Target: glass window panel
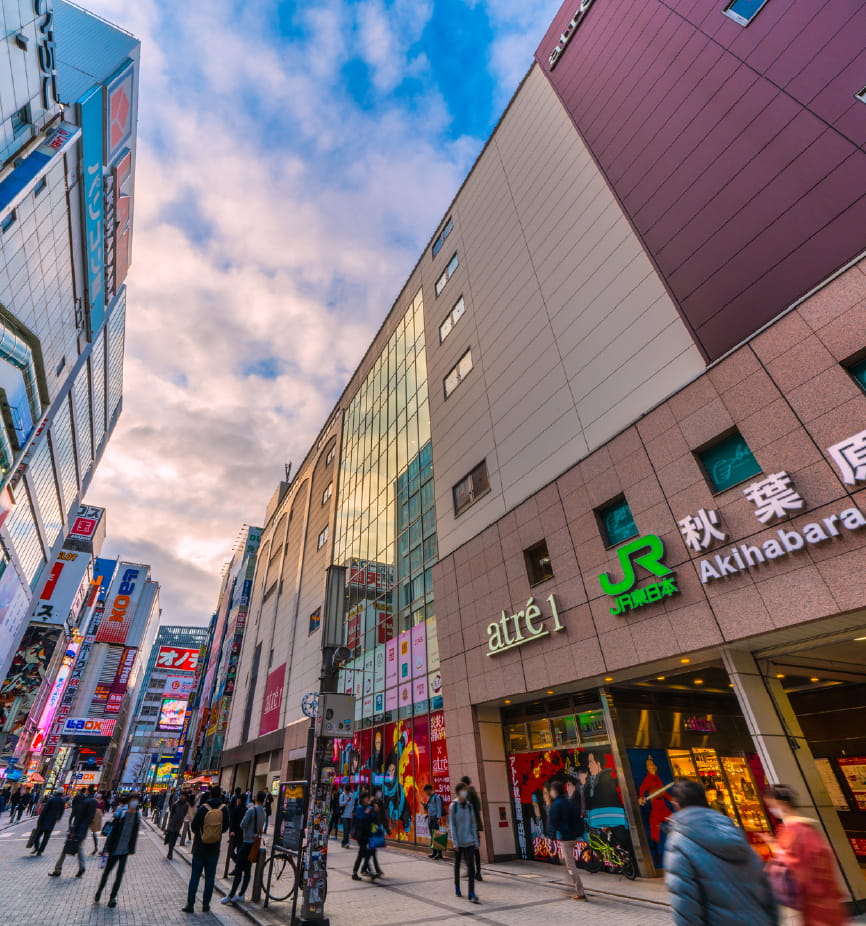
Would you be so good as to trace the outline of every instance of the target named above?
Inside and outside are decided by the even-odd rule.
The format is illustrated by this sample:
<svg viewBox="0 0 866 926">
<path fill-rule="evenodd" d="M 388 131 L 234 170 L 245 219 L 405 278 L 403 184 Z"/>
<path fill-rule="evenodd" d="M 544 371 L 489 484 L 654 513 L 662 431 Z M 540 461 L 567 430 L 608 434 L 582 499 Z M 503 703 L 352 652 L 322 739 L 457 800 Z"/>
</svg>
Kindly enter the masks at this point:
<svg viewBox="0 0 866 926">
<path fill-rule="evenodd" d="M 411 495 L 409 501 L 409 519 L 410 523 L 413 522 L 419 518 L 421 514 L 421 504 L 419 495 Z"/>
<path fill-rule="evenodd" d="M 697 455 L 708 477 L 713 492 L 720 492 L 732 487 L 761 472 L 761 468 L 741 434 L 737 431 Z"/>
<path fill-rule="evenodd" d="M 420 569 L 423 564 L 421 546 L 417 546 L 411 551 L 409 559 L 409 565 L 410 573 Z"/>
<path fill-rule="evenodd" d="M 574 746 L 578 744 L 577 722 L 574 716 L 567 716 L 565 717 L 556 718 L 551 721 L 553 730 L 554 744 L 557 748 L 565 746 Z"/>
<path fill-rule="evenodd" d="M 435 499 L 434 486 L 433 481 L 427 481 L 421 488 L 421 500 L 422 510 L 425 512 L 434 506 Z"/>
<path fill-rule="evenodd" d="M 411 580 L 411 600 L 414 601 L 419 600 L 424 598 L 424 574 L 420 573 Z"/>
<path fill-rule="evenodd" d="M 437 559 L 438 554 L 437 541 L 435 536 L 425 538 L 423 545 L 423 558 L 425 563 L 428 563 Z"/>
<path fill-rule="evenodd" d="M 413 548 L 420 544 L 422 536 L 422 525 L 421 521 L 415 521 L 411 526 L 409 530 L 409 549 Z"/>
<path fill-rule="evenodd" d="M 506 734 L 508 751 L 513 753 L 529 751 L 529 739 L 525 724 L 517 724 L 506 727 Z"/>
<path fill-rule="evenodd" d="M 553 747 L 553 738 L 550 727 L 550 722 L 546 719 L 533 721 L 528 724 L 530 747 L 533 749 L 547 749 Z"/>
<path fill-rule="evenodd" d="M 422 521 L 423 527 L 423 532 L 425 537 L 435 535 L 436 527 L 435 514 L 435 510 L 430 510 L 424 514 Z"/>
</svg>

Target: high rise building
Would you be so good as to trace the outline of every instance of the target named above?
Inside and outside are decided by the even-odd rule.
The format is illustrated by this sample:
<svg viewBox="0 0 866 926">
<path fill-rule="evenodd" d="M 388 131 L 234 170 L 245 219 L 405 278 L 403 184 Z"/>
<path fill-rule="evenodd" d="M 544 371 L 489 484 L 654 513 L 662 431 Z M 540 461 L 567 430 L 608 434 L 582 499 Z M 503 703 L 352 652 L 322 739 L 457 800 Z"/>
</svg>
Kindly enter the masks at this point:
<svg viewBox="0 0 866 926">
<path fill-rule="evenodd" d="M 0 412 L 0 543 L 0 676 L 4 675 L 33 614 L 32 595 L 63 546 L 121 409 L 126 300 L 125 278 L 130 256 L 135 155 L 139 43 L 134 37 L 61 0 L 26 5 L 5 0 L 0 6 L 5 28 L 0 66 Z"/>
<path fill-rule="evenodd" d="M 117 779 L 122 787 L 142 786 L 163 787 L 176 780 L 190 715 L 189 706 L 198 680 L 209 633 L 208 628 L 171 625 L 161 625 L 149 651 L 144 651 L 140 680 L 132 692 L 131 700 L 135 705 L 123 741 L 123 756 Z M 157 755 L 157 762 L 152 762 L 152 755 Z"/>
<path fill-rule="evenodd" d="M 429 782 L 448 800 L 451 778 L 469 773 L 483 796 L 484 857 L 555 858 L 546 824 L 549 780 L 567 776 L 583 787 L 590 836 L 577 847 L 595 865 L 617 857 L 615 868 L 657 875 L 663 862 L 663 820 L 671 810 L 657 792 L 677 774 L 702 781 L 712 802 L 741 826 L 759 853 L 770 824 L 759 794 L 768 781 L 788 783 L 830 836 L 853 905 L 865 903 L 862 770 L 866 766 L 865 575 L 866 394 L 866 201 L 862 181 L 866 112 L 860 41 L 866 10 L 852 4 L 814 9 L 778 1 L 682 4 L 610 2 L 564 5 L 545 34 L 526 76 L 420 258 L 294 479 L 280 486 L 266 512 L 238 678 L 222 760 L 222 784 L 258 787 L 300 773 L 307 728 L 301 698 L 318 690 L 325 567 L 346 565 L 345 640 L 352 654 L 339 683 L 356 698 L 355 737 L 336 743 L 336 780 L 383 787 L 390 839 L 426 842 L 422 787 Z"/>
</svg>

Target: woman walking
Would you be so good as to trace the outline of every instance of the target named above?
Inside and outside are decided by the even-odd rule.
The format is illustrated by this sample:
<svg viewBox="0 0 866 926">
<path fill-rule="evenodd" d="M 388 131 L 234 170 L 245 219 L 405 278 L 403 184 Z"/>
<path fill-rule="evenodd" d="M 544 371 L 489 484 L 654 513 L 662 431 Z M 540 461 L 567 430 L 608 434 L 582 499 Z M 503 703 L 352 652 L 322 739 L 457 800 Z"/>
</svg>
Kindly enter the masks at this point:
<svg viewBox="0 0 866 926">
<path fill-rule="evenodd" d="M 454 883 L 456 896 L 461 898 L 460 873 L 461 861 L 465 858 L 468 875 L 468 899 L 473 903 L 480 903 L 475 891 L 475 854 L 479 844 L 476 813 L 473 806 L 468 800 L 468 787 L 462 780 L 456 789 L 457 799 L 450 804 L 449 819 L 452 843 L 455 850 Z"/>
<path fill-rule="evenodd" d="M 174 803 L 170 811 L 165 837 L 165 842 L 168 846 L 168 850 L 166 858 L 170 861 L 173 857 L 173 851 L 178 838 L 189 808 L 186 792 L 182 792 L 178 799 Z"/>
<path fill-rule="evenodd" d="M 353 819 L 354 832 L 359 845 L 359 850 L 353 868 L 352 879 L 356 881 L 362 880 L 358 873 L 360 869 L 374 880 L 381 875 L 374 852 L 369 846 L 373 826 L 376 822 L 376 810 L 371 805 L 369 793 L 365 792 L 360 795 L 358 804 L 355 809 Z M 375 870 L 370 869 L 370 860 L 374 862 Z"/>
<path fill-rule="evenodd" d="M 98 904 L 112 869 L 117 869 L 107 906 L 112 908 L 117 906 L 116 898 L 125 870 L 128 856 L 134 854 L 140 825 L 140 820 L 138 795 L 134 793 L 129 796 L 128 804 L 120 803 L 113 818 L 111 831 L 103 849 L 103 855 L 107 860 L 94 900 Z"/>
</svg>

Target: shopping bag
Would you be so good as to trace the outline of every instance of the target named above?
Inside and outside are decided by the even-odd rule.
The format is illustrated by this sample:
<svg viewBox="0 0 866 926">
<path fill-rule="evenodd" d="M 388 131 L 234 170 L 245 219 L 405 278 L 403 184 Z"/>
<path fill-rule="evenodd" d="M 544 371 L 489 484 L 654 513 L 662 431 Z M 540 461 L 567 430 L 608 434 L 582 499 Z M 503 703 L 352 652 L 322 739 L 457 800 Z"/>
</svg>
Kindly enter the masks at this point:
<svg viewBox="0 0 866 926">
<path fill-rule="evenodd" d="M 385 847 L 385 836 L 383 828 L 375 824 L 371 827 L 371 830 L 368 842 L 368 846 L 371 850 Z"/>
<path fill-rule="evenodd" d="M 26 848 L 32 848 L 36 844 L 38 829 L 34 828 L 31 832 L 29 836 L 27 841 Z"/>
<path fill-rule="evenodd" d="M 437 829 L 432 838 L 432 848 L 443 852 L 447 847 L 448 835 L 448 831 L 445 827 Z"/>
<path fill-rule="evenodd" d="M 766 867 L 767 873 L 775 899 L 782 906 L 797 910 L 803 910 L 803 892 L 802 887 L 796 875 L 784 858 L 774 857 L 769 860 Z"/>
</svg>

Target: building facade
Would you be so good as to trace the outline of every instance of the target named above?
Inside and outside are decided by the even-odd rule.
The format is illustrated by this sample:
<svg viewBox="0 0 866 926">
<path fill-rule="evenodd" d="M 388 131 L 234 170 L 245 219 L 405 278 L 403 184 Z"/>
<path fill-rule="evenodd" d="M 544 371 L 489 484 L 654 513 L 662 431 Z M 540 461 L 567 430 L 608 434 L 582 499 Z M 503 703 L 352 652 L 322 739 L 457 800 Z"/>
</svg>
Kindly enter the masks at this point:
<svg viewBox="0 0 866 926">
<path fill-rule="evenodd" d="M 61 0 L 28 5 L 1 3 L 6 51 L 0 69 L 0 405 L 3 421 L 0 430 L 0 674 L 4 676 L 31 621 L 34 595 L 64 544 L 121 409 L 126 300 L 125 279 L 130 253 L 136 133 L 138 40 Z"/>
<path fill-rule="evenodd" d="M 864 614 L 860 491 L 866 474 L 866 295 L 863 167 L 866 115 L 858 41 L 866 13 L 856 3 L 826 7 L 818 17 L 801 4 L 704 2 L 681 9 L 614 1 L 564 5 L 540 44 L 535 61 L 420 258 L 297 477 L 281 487 L 267 512 L 239 672 L 248 703 L 234 702 L 223 760 L 223 782 L 258 786 L 274 775 L 298 776 L 307 728 L 299 698 L 317 688 L 321 657 L 314 620 L 329 562 L 347 566 L 345 633 L 352 654 L 340 682 L 356 699 L 356 734 L 333 753 L 339 780 L 384 787 L 391 839 L 426 841 L 420 789 L 428 782 L 447 797 L 451 778 L 468 772 L 483 795 L 485 857 L 552 858 L 557 850 L 545 833 L 549 782 L 565 775 L 579 783 L 586 804 L 585 859 L 625 859 L 645 876 L 659 873 L 668 803 L 658 792 L 677 774 L 701 780 L 713 805 L 739 823 L 760 853 L 770 823 L 759 796 L 765 781 L 791 783 L 831 839 L 852 902 L 866 899 L 866 808 L 860 782 L 866 759 L 862 737 Z M 331 439 L 340 476 L 327 471 Z"/>
</svg>

